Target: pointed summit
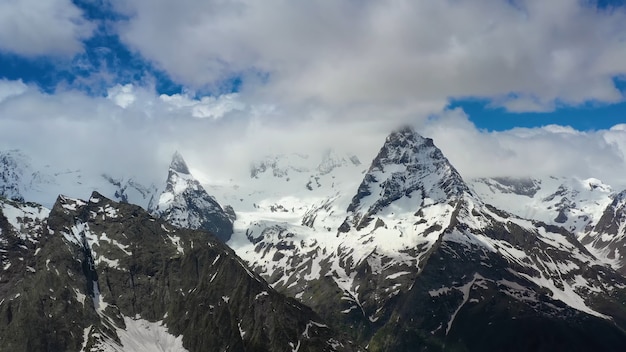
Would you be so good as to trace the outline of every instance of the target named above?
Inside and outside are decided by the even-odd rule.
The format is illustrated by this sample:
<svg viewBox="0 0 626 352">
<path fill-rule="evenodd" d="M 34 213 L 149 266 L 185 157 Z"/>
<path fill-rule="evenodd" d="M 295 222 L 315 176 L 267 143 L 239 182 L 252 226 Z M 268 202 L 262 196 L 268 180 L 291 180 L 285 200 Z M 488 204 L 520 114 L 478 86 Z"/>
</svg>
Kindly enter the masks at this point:
<svg viewBox="0 0 626 352">
<path fill-rule="evenodd" d="M 347 211 L 352 214 L 346 224 L 350 223 L 358 229 L 362 228 L 368 225 L 375 214 L 379 213 L 396 201 L 406 198 L 402 203 L 403 208 L 410 204 L 414 211 L 418 209 L 425 203 L 431 204 L 447 202 L 456 199 L 469 190 L 457 171 L 434 144 L 432 139 L 424 138 L 409 127 L 403 127 L 389 135 L 380 151 L 373 161 Z M 348 230 L 345 224 L 342 230 Z"/>
<path fill-rule="evenodd" d="M 206 230 L 225 242 L 229 240 L 233 232 L 233 223 L 222 207 L 202 186 L 191 174 L 180 152 L 175 152 L 170 166 L 165 188 L 158 198 L 152 200 L 148 208 L 150 213 L 165 220 L 178 227 Z"/>
<path fill-rule="evenodd" d="M 430 164 L 437 162 L 442 162 L 449 165 L 448 160 L 444 157 L 442 152 L 435 146 L 432 139 L 423 137 L 410 127 L 406 126 L 391 133 L 386 139 L 385 143 L 374 160 L 370 168 L 370 171 L 374 169 L 384 169 L 386 165 L 400 164 L 405 165 Z M 457 173 L 453 168 L 449 168 L 451 173 Z"/>
<path fill-rule="evenodd" d="M 175 151 L 175 152 L 172 157 L 172 160 L 170 165 L 170 169 L 179 173 L 186 174 L 190 174 L 190 172 L 187 165 L 182 156 L 178 151 Z"/>
</svg>

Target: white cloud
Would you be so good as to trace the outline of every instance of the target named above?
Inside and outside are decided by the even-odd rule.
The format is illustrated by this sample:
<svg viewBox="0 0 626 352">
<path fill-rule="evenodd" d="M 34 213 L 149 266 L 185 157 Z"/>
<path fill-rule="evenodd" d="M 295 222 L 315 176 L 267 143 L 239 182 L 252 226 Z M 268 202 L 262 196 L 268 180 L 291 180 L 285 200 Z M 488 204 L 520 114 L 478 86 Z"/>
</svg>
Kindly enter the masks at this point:
<svg viewBox="0 0 626 352">
<path fill-rule="evenodd" d="M 107 90 L 107 98 L 113 101 L 117 105 L 123 108 L 126 108 L 133 103 L 137 99 L 133 92 L 134 88 L 132 84 L 120 85 L 119 84 Z"/>
<path fill-rule="evenodd" d="M 210 116 L 223 114 L 221 118 L 195 118 L 190 107 L 204 104 L 185 95 L 159 96 L 151 88 L 118 86 L 110 91 L 132 92 L 132 103 L 122 107 L 113 99 L 90 97 L 74 90 L 48 95 L 30 87 L 0 102 L 0 150 L 19 148 L 43 164 L 52 164 L 71 169 L 82 169 L 122 176 L 134 175 L 141 183 L 163 183 L 172 152 L 179 149 L 192 168 L 212 183 L 224 183 L 248 177 L 250 162 L 268 154 L 298 152 L 314 155 L 330 147 L 356 154 L 365 165 L 372 160 L 396 124 L 383 119 L 359 119 L 357 115 L 339 120 L 326 110 L 306 110 L 295 118 L 292 111 L 269 105 L 255 105 L 239 96 L 230 97 L 232 103 L 241 108 L 228 110 L 217 104 L 219 98 L 210 102 L 218 107 L 216 112 L 207 111 Z M 489 132 L 478 130 L 460 109 L 413 121 L 420 133 L 433 139 L 464 177 L 507 175 L 566 175 L 598 178 L 618 189 L 626 187 L 626 161 L 626 130 L 621 125 L 609 130 L 585 132 L 561 126 L 514 130 L 503 132 Z M 19 82 L 0 81 L 0 93 L 13 85 L 19 86 Z"/>
<path fill-rule="evenodd" d="M 25 84 L 20 80 L 16 81 L 12 81 L 4 79 L 0 80 L 0 103 L 5 100 L 13 96 L 18 96 L 25 92 L 28 88 L 26 84 Z"/>
<path fill-rule="evenodd" d="M 626 133 L 626 124 L 619 124 L 614 126 L 609 130 L 614 131 L 625 131 Z"/>
<path fill-rule="evenodd" d="M 21 0 L 17 1 L 0 1 L 0 51 L 6 51 L 25 56 L 31 57 L 43 55 L 53 55 L 70 56 L 82 50 L 82 40 L 90 37 L 95 29 L 94 25 L 83 18 L 82 13 L 70 0 Z"/>
<path fill-rule="evenodd" d="M 504 97 L 500 97 L 496 98 L 489 104 L 488 108 L 494 108 L 503 107 L 506 111 L 514 113 L 531 112 L 548 112 L 553 111 L 555 107 L 555 103 L 554 101 L 538 99 L 537 97 L 525 96 L 508 96 Z"/>
<path fill-rule="evenodd" d="M 163 182 L 172 152 L 180 150 L 192 166 L 214 180 L 227 180 L 234 177 L 247 176 L 250 163 L 253 159 L 276 152 L 323 150 L 328 145 L 357 146 L 360 151 L 378 147 L 372 143 L 370 125 L 355 123 L 344 125 L 329 122 L 314 114 L 290 121 L 282 113 L 270 106 L 249 104 L 237 99 L 236 95 L 225 98 L 195 100 L 183 95 L 159 96 L 150 88 L 128 85 L 109 88 L 109 98 L 91 97 L 79 92 L 70 90 L 48 95 L 30 87 L 0 102 L 0 150 L 19 148 L 43 164 L 53 164 L 63 168 L 90 170 L 97 173 L 105 171 L 114 175 L 133 175 L 146 182 Z M 10 81 L 0 81 L 0 92 L 11 89 L 18 83 Z M 221 118 L 196 118 L 192 106 L 204 108 L 203 115 Z M 352 142 L 344 137 L 359 134 L 364 140 Z M 384 138 L 385 131 L 376 128 L 377 140 Z"/>
<path fill-rule="evenodd" d="M 130 16 L 130 20 L 119 24 L 118 29 L 123 41 L 187 86 L 217 88 L 220 81 L 236 75 L 244 76 L 244 92 L 274 102 L 317 103 L 334 108 L 366 104 L 393 106 L 405 104 L 444 102 L 451 97 L 492 97 L 498 105 L 514 111 L 543 111 L 553 109 L 556 103 L 575 105 L 588 101 L 615 102 L 623 99 L 623 94 L 614 86 L 613 77 L 626 73 L 626 47 L 623 43 L 626 26 L 626 11 L 622 8 L 599 10 L 591 2 L 575 0 L 473 1 L 426 1 L 404 0 L 372 1 L 300 1 L 268 0 L 208 1 L 120 0 L 115 2 L 117 8 Z M 511 93 L 515 93 L 515 98 L 505 98 Z"/>
<path fill-rule="evenodd" d="M 582 178 L 596 177 L 618 189 L 626 189 L 626 180 L 623 176 L 626 172 L 626 130 L 619 128 L 595 131 L 578 131 L 570 127 L 553 125 L 537 128 L 518 128 L 501 132 L 479 131 L 460 109 L 446 112 L 422 125 L 419 131 L 433 139 L 452 163 L 464 177 L 509 176 L 574 176 Z"/>
<path fill-rule="evenodd" d="M 191 116 L 199 118 L 208 118 L 219 119 L 223 117 L 231 111 L 241 111 L 245 109 L 245 104 L 238 100 L 238 94 L 234 93 L 229 94 L 224 94 L 217 96 L 208 96 L 197 99 L 192 98 L 188 95 L 184 94 L 176 94 L 170 95 L 162 94 L 159 99 L 173 106 L 169 109 L 186 109 L 190 111 Z"/>
<path fill-rule="evenodd" d="M 353 0 L 322 1 L 252 0 L 225 1 L 113 0 L 117 9 L 130 16 L 129 22 L 117 22 L 117 29 L 123 41 L 187 88 L 222 90 L 221 83 L 235 75 L 243 77 L 242 92 L 197 98 L 191 93 L 157 95 L 151 85 L 115 85 L 107 90 L 107 97 L 91 97 L 70 88 L 48 95 L 19 81 L 0 80 L 0 149 L 20 148 L 44 162 L 123 175 L 131 174 L 147 182 L 162 182 L 173 150 L 181 151 L 192 168 L 212 182 L 227 182 L 232 178 L 246 177 L 250 161 L 270 153 L 319 152 L 330 147 L 357 154 L 365 165 L 374 157 L 389 132 L 402 123 L 410 123 L 442 149 L 464 177 L 507 175 L 566 175 L 597 178 L 626 189 L 626 125 L 618 125 L 609 130 L 585 132 L 558 125 L 498 132 L 479 131 L 461 110 L 443 110 L 451 97 L 487 97 L 492 107 L 503 107 L 510 111 L 548 111 L 565 104 L 577 105 L 588 101 L 615 102 L 623 99 L 612 78 L 626 75 L 626 13 L 624 9 L 605 11 L 583 5 L 591 2 L 572 0 L 471 1 Z M 28 56 L 74 54 L 82 50 L 81 40 L 91 36 L 94 28 L 70 0 L 23 0 L 0 3 L 0 50 Z M 107 76 L 105 70 L 93 74 Z"/>
</svg>

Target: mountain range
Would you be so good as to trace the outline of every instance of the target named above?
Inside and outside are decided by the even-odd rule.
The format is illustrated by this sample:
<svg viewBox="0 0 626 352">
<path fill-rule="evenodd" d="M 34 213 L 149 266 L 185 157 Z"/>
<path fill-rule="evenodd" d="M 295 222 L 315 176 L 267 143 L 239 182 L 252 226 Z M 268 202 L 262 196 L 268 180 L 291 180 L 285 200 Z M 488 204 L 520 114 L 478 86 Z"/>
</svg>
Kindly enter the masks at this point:
<svg viewBox="0 0 626 352">
<path fill-rule="evenodd" d="M 370 163 L 330 150 L 318 156 L 295 154 L 272 155 L 252 164 L 244 184 L 201 185 L 178 152 L 174 155 L 163 187 L 141 185 L 128 175 L 85 177 L 81 171 L 64 172 L 34 166 L 21 151 L 1 151 L 0 250 L 3 270 L 0 276 L 0 336 L 8 351 L 116 351 L 120 350 L 223 351 L 311 351 L 354 350 L 386 351 L 547 350 L 620 350 L 626 343 L 626 238 L 626 193 L 596 180 L 557 176 L 479 178 L 465 180 L 432 140 L 407 127 L 392 132 Z M 86 201 L 75 198 L 82 190 L 91 195 Z"/>
</svg>

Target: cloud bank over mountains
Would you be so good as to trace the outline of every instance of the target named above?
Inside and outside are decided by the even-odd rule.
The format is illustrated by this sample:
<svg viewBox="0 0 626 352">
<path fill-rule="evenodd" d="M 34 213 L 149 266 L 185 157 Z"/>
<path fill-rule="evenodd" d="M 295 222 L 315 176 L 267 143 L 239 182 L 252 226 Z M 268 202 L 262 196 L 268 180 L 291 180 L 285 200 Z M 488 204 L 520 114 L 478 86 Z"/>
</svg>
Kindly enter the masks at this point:
<svg viewBox="0 0 626 352">
<path fill-rule="evenodd" d="M 618 175 L 626 174 L 626 127 L 616 126 L 610 130 L 578 131 L 563 125 L 495 132 L 478 130 L 463 110 L 449 108 L 451 100 L 469 98 L 484 99 L 493 107 L 515 112 L 550 111 L 559 107 L 586 104 L 609 104 L 624 101 L 623 85 L 626 74 L 626 9 L 590 1 L 565 0 L 465 1 L 286 1 L 282 0 L 254 1 L 76 0 L 22 1 L 0 3 L 0 54 L 78 66 L 95 72 L 69 80 L 65 77 L 52 92 L 19 80 L 0 79 L 0 149 L 20 148 L 46 163 L 59 163 L 71 168 L 99 168 L 134 174 L 147 179 L 161 174 L 174 150 L 178 150 L 212 182 L 226 182 L 237 175 L 245 175 L 250 161 L 269 153 L 314 152 L 331 147 L 357 154 L 364 162 L 371 158 L 389 132 L 403 124 L 413 125 L 421 134 L 433 138 L 464 176 L 552 174 L 597 177 L 616 184 L 626 184 Z M 98 66 L 84 60 L 93 53 L 101 54 L 124 47 L 131 70 L 118 75 L 111 71 L 124 65 L 117 55 Z M 178 92 L 157 92 L 158 72 L 182 87 Z M 90 88 L 106 82 L 103 95 Z M 137 80 L 114 81 L 120 77 L 133 77 Z"/>
<path fill-rule="evenodd" d="M 0 81 L 0 149 L 22 149 L 43 164 L 61 165 L 70 169 L 105 170 L 112 174 L 133 175 L 146 182 L 160 182 L 174 150 L 179 150 L 208 183 L 228 183 L 232 179 L 247 177 L 250 162 L 271 153 L 320 153 L 328 147 L 355 154 L 366 163 L 372 158 L 393 125 L 385 119 L 332 119 L 322 113 L 297 116 L 272 105 L 253 105 L 236 94 L 197 99 L 187 95 L 160 95 L 149 89 L 131 86 L 118 86 L 111 89 L 108 97 L 93 97 L 77 91 L 60 92 L 53 95 L 42 93 L 35 87 L 12 81 Z M 626 173 L 626 125 L 618 125 L 609 130 L 589 131 L 585 132 L 562 126 L 492 132 L 477 129 L 461 109 L 454 109 L 407 121 L 422 134 L 432 138 L 465 177 L 508 175 L 516 176 L 539 175 L 567 175 L 599 178 L 618 187 L 626 187 L 626 181 L 620 177 Z"/>
</svg>

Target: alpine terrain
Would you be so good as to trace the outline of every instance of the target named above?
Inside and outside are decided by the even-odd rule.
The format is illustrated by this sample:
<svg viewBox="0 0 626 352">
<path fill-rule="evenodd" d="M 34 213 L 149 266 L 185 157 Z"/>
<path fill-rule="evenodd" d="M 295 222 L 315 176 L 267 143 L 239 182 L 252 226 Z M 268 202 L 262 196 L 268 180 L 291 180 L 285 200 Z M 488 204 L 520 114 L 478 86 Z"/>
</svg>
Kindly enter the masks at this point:
<svg viewBox="0 0 626 352">
<path fill-rule="evenodd" d="M 454 350 L 618 349 L 625 341 L 624 329 L 626 282 L 591 245 L 586 247 L 578 240 L 611 195 L 609 187 L 593 179 L 579 186 L 595 196 L 585 198 L 586 204 L 555 210 L 548 203 L 562 201 L 564 197 L 545 200 L 541 218 L 499 209 L 491 204 L 474 189 L 485 179 L 466 183 L 433 142 L 408 128 L 391 133 L 364 174 L 351 171 L 353 164 L 339 164 L 330 187 L 327 182 L 320 182 L 320 188 L 311 190 L 307 179 L 325 180 L 317 168 L 289 168 L 291 181 L 312 194 L 293 198 L 286 194 L 272 194 L 266 191 L 264 198 L 255 197 L 253 209 L 238 214 L 233 238 L 229 243 L 252 267 L 277 289 L 307 304 L 373 351 Z M 280 184 L 284 173 L 266 168 L 253 168 L 251 185 L 260 178 L 276 178 L 275 183 Z M 532 191 L 532 185 L 520 181 L 519 188 L 503 185 L 496 191 L 501 200 L 512 187 L 527 198 Z M 568 227 L 557 221 L 540 221 L 556 219 L 561 211 L 573 219 Z M 360 184 L 351 183 L 345 175 L 359 176 Z M 325 186 L 327 198 L 314 193 Z"/>
<path fill-rule="evenodd" d="M 622 350 L 626 343 L 626 195 L 597 180 L 557 176 L 516 178 L 502 176 L 465 180 L 432 141 L 408 127 L 391 132 L 370 162 L 364 163 L 353 155 L 331 150 L 318 155 L 290 154 L 270 155 L 252 164 L 247 175 L 235 175 L 229 184 L 199 184 L 178 152 L 174 154 L 163 188 L 139 186 L 131 177 L 82 177 L 80 187 L 97 189 L 87 201 L 61 196 L 46 209 L 46 185 L 62 194 L 65 183 L 58 181 L 60 174 L 38 171 L 19 150 L 2 153 L 0 228 L 0 249 L 3 270 L 0 275 L 0 345 L 10 351 L 353 351 L 554 351 Z M 53 175 L 39 182 L 37 175 Z"/>
<path fill-rule="evenodd" d="M 1 350 L 6 351 L 270 351 L 290 350 L 311 351 L 351 351 L 358 350 L 342 334 L 332 329 L 311 309 L 276 292 L 262 278 L 250 271 L 231 249 L 207 232 L 179 228 L 152 217 L 138 206 L 114 202 L 95 192 L 87 201 L 60 196 L 50 211 L 35 204 L 3 200 L 0 204 L 0 246 L 3 270 L 0 279 L 0 324 Z"/>
</svg>

